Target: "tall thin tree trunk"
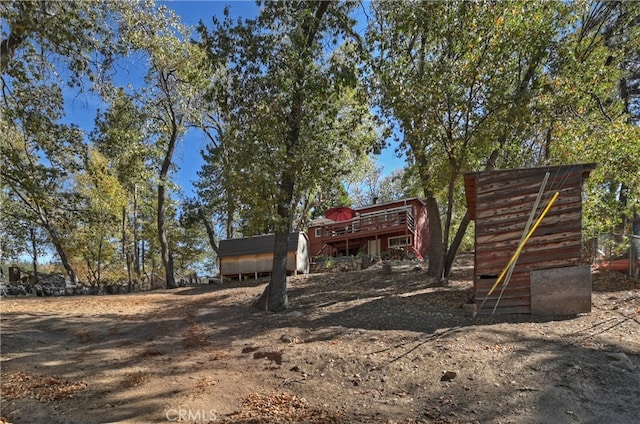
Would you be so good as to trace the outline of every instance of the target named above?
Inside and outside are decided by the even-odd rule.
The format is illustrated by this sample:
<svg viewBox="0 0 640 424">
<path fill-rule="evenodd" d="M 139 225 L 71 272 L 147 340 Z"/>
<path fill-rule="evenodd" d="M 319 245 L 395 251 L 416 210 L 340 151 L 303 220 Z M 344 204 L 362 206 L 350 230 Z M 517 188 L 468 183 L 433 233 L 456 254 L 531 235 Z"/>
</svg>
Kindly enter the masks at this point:
<svg viewBox="0 0 640 424">
<path fill-rule="evenodd" d="M 127 231 L 126 206 L 123 206 L 122 211 L 122 249 L 123 257 L 125 260 L 127 272 L 127 291 L 131 293 L 132 287 L 132 264 L 127 237 Z"/>
<path fill-rule="evenodd" d="M 229 239 L 233 238 L 234 234 L 234 211 L 232 206 L 231 205 L 232 199 L 229 199 L 227 203 L 226 228 L 226 235 L 227 239 Z"/>
<path fill-rule="evenodd" d="M 37 242 L 36 238 L 35 229 L 34 228 L 30 228 L 30 233 L 32 248 L 32 265 L 34 277 L 34 284 L 37 284 L 39 279 L 38 280 L 38 275 L 37 260 L 38 256 L 37 247 Z"/>
<path fill-rule="evenodd" d="M 167 180 L 170 166 L 172 162 L 172 158 L 178 138 L 178 124 L 172 120 L 172 130 L 163 162 L 159 173 L 157 216 L 158 233 L 161 252 L 161 257 L 165 272 L 166 287 L 171 289 L 177 287 L 175 280 L 173 259 L 168 240 L 165 215 L 166 211 L 165 205 L 167 200 Z"/>
<path fill-rule="evenodd" d="M 140 256 L 139 239 L 138 216 L 137 185 L 134 185 L 133 210 L 133 257 L 134 271 L 138 279 L 141 275 Z"/>
<path fill-rule="evenodd" d="M 448 278 L 452 269 L 454 261 L 465 234 L 471 220 L 467 209 L 462 219 L 452 243 L 447 252 L 444 268 L 444 277 Z M 500 138 L 500 142 L 499 146 L 491 152 L 485 164 L 484 170 L 489 171 L 494 170 L 496 167 L 497 160 L 506 142 L 507 136 L 504 132 Z"/>
<path fill-rule="evenodd" d="M 444 277 L 448 279 L 452 269 L 454 261 L 467 229 L 470 222 L 470 218 L 467 210 L 464 215 L 459 226 L 455 236 L 448 250 L 446 257 L 444 268 Z"/>
<path fill-rule="evenodd" d="M 427 275 L 440 279 L 443 275 L 444 266 L 446 254 L 446 247 L 443 242 L 442 224 L 438 202 L 430 188 L 431 178 L 425 165 L 428 160 L 424 152 L 416 148 L 412 148 L 415 160 L 418 165 L 418 171 L 420 180 L 423 190 L 427 212 L 429 229 L 429 263 Z"/>
<path fill-rule="evenodd" d="M 98 284 L 100 284 L 101 280 L 102 257 L 102 255 L 104 238 L 100 237 L 99 245 L 98 250 L 98 255 L 96 263 L 97 266 L 96 273 Z"/>
<path fill-rule="evenodd" d="M 174 274 L 173 258 L 170 251 L 166 228 L 165 216 L 166 188 L 164 183 L 162 180 L 158 187 L 158 197 L 157 218 L 158 232 L 161 251 L 161 258 L 165 271 L 165 276 L 166 288 L 172 289 L 177 287 Z"/>
</svg>

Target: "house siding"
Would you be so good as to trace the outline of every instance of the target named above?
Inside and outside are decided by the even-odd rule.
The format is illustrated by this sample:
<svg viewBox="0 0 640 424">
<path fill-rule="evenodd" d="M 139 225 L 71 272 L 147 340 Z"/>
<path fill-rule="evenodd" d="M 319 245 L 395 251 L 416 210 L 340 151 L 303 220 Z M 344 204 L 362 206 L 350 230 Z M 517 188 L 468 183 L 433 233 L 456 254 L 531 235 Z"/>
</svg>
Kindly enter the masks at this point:
<svg viewBox="0 0 640 424">
<path fill-rule="evenodd" d="M 420 199 L 412 198 L 392 202 L 382 203 L 354 209 L 356 217 L 350 220 L 340 221 L 325 220 L 309 228 L 309 243 L 311 256 L 315 257 L 320 255 L 333 256 L 360 251 L 370 254 L 370 243 L 379 243 L 379 248 L 381 252 L 389 250 L 389 240 L 394 237 L 411 236 L 410 250 L 424 258 L 428 255 L 428 221 L 426 215 L 426 207 Z"/>
</svg>

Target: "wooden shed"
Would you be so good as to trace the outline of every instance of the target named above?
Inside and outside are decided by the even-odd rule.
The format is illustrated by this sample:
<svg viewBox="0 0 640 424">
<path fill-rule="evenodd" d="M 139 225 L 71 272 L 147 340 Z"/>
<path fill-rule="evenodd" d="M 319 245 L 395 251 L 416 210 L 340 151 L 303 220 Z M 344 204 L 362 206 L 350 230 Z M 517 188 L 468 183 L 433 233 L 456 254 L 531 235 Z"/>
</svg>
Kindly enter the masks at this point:
<svg viewBox="0 0 640 424">
<path fill-rule="evenodd" d="M 522 313 L 562 315 L 591 311 L 591 279 L 590 266 L 581 263 L 582 234 L 582 188 L 585 180 L 595 168 L 596 164 L 577 164 L 571 165 L 467 173 L 464 177 L 466 198 L 470 218 L 475 221 L 475 252 L 474 275 L 475 308 L 484 305 L 477 313 L 488 314 Z M 505 270 L 518 248 L 537 197 L 547 173 L 549 174 L 533 224 L 557 192 L 557 198 L 528 240 L 523 246 L 507 285 L 502 284 L 505 278 L 496 286 L 496 281 Z M 487 296 L 494 286 L 493 294 Z"/>
<path fill-rule="evenodd" d="M 251 277 L 255 278 L 271 274 L 273 263 L 275 235 L 270 234 L 258 236 L 220 241 L 218 256 L 221 276 L 234 278 Z M 289 235 L 287 263 L 287 271 L 292 274 L 309 272 L 308 238 L 304 232 L 294 232 Z"/>
</svg>

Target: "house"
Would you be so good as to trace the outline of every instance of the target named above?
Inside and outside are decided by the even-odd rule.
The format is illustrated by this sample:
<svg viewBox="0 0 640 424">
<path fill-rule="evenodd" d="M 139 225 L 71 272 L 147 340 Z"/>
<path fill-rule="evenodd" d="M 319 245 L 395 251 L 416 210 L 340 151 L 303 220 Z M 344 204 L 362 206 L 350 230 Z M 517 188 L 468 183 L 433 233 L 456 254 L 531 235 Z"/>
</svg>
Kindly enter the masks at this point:
<svg viewBox="0 0 640 424">
<path fill-rule="evenodd" d="M 570 165 L 467 173 L 464 177 L 466 199 L 470 218 L 475 221 L 475 248 L 474 283 L 475 305 L 483 308 L 477 313 L 495 313 L 572 314 L 591 311 L 591 281 L 590 266 L 581 263 L 582 235 L 582 185 L 595 168 L 595 164 Z M 523 246 L 507 285 L 496 283 L 518 248 L 536 198 L 547 172 L 549 176 L 535 218 L 539 217 L 557 191 L 559 195 L 529 239 Z"/>
<path fill-rule="evenodd" d="M 249 276 L 257 279 L 260 276 L 269 275 L 272 271 L 274 252 L 275 234 L 258 236 L 220 241 L 218 255 L 221 276 L 241 279 Z M 294 232 L 289 235 L 288 245 L 287 268 L 288 274 L 309 273 L 309 251 L 308 238 L 304 232 Z"/>
<path fill-rule="evenodd" d="M 312 221 L 308 231 L 310 253 L 312 258 L 320 256 L 347 256 L 362 253 L 377 256 L 383 255 L 387 252 L 400 249 L 420 259 L 428 256 L 428 223 L 425 203 L 416 197 L 397 201 L 374 204 L 369 206 L 356 208 L 339 207 L 330 209 L 325 213 L 325 217 Z"/>
</svg>

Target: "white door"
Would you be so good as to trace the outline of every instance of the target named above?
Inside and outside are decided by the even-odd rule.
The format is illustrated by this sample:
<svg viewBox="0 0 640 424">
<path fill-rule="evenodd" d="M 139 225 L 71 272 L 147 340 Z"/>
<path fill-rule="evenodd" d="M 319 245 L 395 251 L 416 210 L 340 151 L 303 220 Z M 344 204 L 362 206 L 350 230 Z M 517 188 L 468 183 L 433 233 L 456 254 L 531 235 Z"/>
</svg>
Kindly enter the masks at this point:
<svg viewBox="0 0 640 424">
<path fill-rule="evenodd" d="M 368 254 L 372 256 L 378 256 L 380 253 L 380 241 L 379 239 L 377 240 L 369 240 L 368 243 Z"/>
</svg>

